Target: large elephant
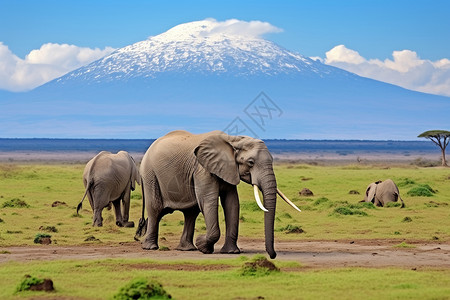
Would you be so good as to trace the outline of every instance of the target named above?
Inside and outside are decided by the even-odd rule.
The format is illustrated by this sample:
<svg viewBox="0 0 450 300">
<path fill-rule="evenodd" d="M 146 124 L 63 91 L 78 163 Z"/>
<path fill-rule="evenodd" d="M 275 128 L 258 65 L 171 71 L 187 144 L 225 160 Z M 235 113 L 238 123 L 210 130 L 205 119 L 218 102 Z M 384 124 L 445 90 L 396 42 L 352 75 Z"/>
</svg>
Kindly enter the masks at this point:
<svg viewBox="0 0 450 300">
<path fill-rule="evenodd" d="M 121 227 L 134 227 L 134 222 L 129 222 L 130 197 L 131 191 L 135 189 L 135 182 L 140 183 L 140 177 L 139 172 L 133 159 L 127 151 L 120 151 L 116 155 L 106 151 L 102 151 L 88 162 L 85 167 L 83 175 L 83 181 L 85 188 L 85 193 L 77 208 L 77 215 L 81 208 L 83 200 L 87 196 L 93 211 L 93 226 L 102 226 L 102 210 L 112 202 L 115 208 L 116 224 Z"/>
<path fill-rule="evenodd" d="M 401 207 L 404 208 L 404 203 L 402 199 L 399 194 L 399 190 L 397 186 L 391 179 L 386 179 L 388 180 L 374 182 L 369 185 L 366 190 L 365 198 L 364 198 L 363 202 L 371 202 L 378 206 L 384 206 L 390 202 L 397 202 L 399 198 L 402 203 Z"/>
<path fill-rule="evenodd" d="M 163 216 L 176 210 L 182 211 L 185 219 L 183 232 L 177 250 L 199 250 L 204 253 L 213 253 L 215 243 L 219 240 L 220 234 L 218 218 L 218 202 L 219 196 L 224 211 L 226 227 L 225 243 L 221 249 L 221 253 L 240 253 L 237 243 L 239 219 L 239 202 L 237 186 L 241 180 L 254 186 L 256 200 L 259 206 L 266 211 L 264 215 L 266 250 L 271 258 L 275 258 L 274 243 L 274 220 L 277 192 L 294 206 L 278 189 L 272 165 L 273 159 L 263 141 L 243 136 L 231 136 L 219 131 L 195 135 L 185 131 L 173 131 L 158 139 L 149 147 L 142 160 L 140 169 L 144 199 L 144 205 L 147 209 L 148 219 L 146 235 L 142 243 L 143 249 L 158 250 L 158 236 L 159 222 Z M 207 235 L 197 236 L 195 248 L 193 240 L 195 221 L 200 211 L 204 214 Z M 259 198 L 258 189 L 263 192 L 264 207 Z"/>
</svg>

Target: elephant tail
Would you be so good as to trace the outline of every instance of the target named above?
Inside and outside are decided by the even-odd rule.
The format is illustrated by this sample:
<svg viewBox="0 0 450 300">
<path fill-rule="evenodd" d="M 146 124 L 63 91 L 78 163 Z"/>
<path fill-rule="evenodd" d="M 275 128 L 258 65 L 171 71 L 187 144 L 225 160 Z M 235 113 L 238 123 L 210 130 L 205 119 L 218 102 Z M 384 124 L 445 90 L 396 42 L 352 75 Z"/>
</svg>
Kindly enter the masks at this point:
<svg viewBox="0 0 450 300">
<path fill-rule="evenodd" d="M 404 208 L 405 206 L 403 199 L 400 197 L 400 194 L 398 197 L 400 200 L 402 204 L 401 203 L 401 208 Z"/>
<path fill-rule="evenodd" d="M 145 201 L 144 184 L 142 176 L 141 178 L 142 198 L 143 199 L 142 208 L 142 215 L 139 221 L 139 222 L 134 238 L 134 240 L 139 241 L 139 238 L 146 234 L 147 226 L 148 219 L 149 218 L 145 219 Z"/>
<path fill-rule="evenodd" d="M 78 205 L 77 208 L 77 215 L 79 214 L 79 210 L 82 208 L 82 204 L 88 192 L 90 192 L 90 189 L 93 184 L 93 179 L 91 179 L 88 183 L 86 187 L 86 190 L 84 195 L 82 199 Z"/>
</svg>

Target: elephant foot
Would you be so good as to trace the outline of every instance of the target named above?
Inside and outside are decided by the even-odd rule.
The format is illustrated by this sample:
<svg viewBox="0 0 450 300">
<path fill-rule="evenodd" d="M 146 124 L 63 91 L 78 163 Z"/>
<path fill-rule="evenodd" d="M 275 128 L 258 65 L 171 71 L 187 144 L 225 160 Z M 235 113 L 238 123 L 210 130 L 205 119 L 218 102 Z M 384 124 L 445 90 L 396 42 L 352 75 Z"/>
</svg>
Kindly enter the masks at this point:
<svg viewBox="0 0 450 300">
<path fill-rule="evenodd" d="M 158 250 L 159 248 L 158 244 L 154 242 L 144 241 L 142 243 L 142 248 L 145 250 Z"/>
<path fill-rule="evenodd" d="M 180 242 L 178 246 L 177 245 L 176 250 L 183 251 L 193 251 L 197 250 L 193 243 L 187 242 Z"/>
<path fill-rule="evenodd" d="M 135 225 L 133 221 L 128 221 L 124 222 L 116 221 L 116 225 L 119 227 L 124 227 L 131 228 L 135 226 L 133 225 Z"/>
<path fill-rule="evenodd" d="M 131 228 L 135 226 L 135 223 L 132 221 L 126 221 L 128 222 L 123 222 L 123 226 L 129 228 Z"/>
<path fill-rule="evenodd" d="M 214 244 L 211 244 L 207 243 L 206 236 L 206 235 L 202 235 L 196 238 L 196 245 L 198 250 L 205 254 L 210 254 L 214 252 Z"/>
<path fill-rule="evenodd" d="M 239 254 L 241 252 L 240 250 L 235 243 L 225 243 L 225 245 L 221 248 L 220 253 L 237 254 Z"/>
</svg>

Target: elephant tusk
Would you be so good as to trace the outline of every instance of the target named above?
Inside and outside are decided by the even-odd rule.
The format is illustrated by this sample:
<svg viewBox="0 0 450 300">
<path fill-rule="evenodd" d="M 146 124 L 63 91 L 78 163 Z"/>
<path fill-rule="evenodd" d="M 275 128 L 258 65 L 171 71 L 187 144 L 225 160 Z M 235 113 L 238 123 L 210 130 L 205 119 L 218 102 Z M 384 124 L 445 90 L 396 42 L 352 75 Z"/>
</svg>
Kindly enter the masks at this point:
<svg viewBox="0 0 450 300">
<path fill-rule="evenodd" d="M 268 211 L 263 205 L 259 196 L 259 191 L 257 185 L 253 185 L 254 189 L 254 193 L 255 199 L 260 209 L 264 211 L 264 212 L 268 212 Z"/>
<path fill-rule="evenodd" d="M 295 209 L 299 211 L 300 212 L 302 211 L 291 201 L 277 188 L 277 192 L 284 201 L 285 201 Z"/>
</svg>

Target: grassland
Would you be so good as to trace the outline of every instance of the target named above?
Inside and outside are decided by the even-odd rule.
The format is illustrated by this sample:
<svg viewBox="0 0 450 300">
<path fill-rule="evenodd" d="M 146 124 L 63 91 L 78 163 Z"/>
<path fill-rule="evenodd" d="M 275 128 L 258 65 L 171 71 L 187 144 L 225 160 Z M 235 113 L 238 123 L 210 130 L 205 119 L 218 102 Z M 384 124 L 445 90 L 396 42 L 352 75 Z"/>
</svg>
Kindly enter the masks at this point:
<svg viewBox="0 0 450 300">
<path fill-rule="evenodd" d="M 303 269 L 300 265 L 289 269 L 289 263 L 276 261 L 282 272 L 265 276 L 247 277 L 239 275 L 239 269 L 246 258 L 241 257 L 231 260 L 173 262 L 109 259 L 85 261 L 9 262 L 0 264 L 0 299 L 37 296 L 109 299 L 121 285 L 136 277 L 158 279 L 175 299 L 255 299 L 260 296 L 269 299 L 296 299 L 339 298 L 343 299 L 386 298 L 446 299 L 450 293 L 450 270 L 424 270 L 349 268 L 314 270 Z M 361 165 L 339 166 L 323 166 L 278 164 L 275 168 L 279 188 L 303 210 L 299 214 L 282 201 L 278 202 L 275 226 L 275 241 L 294 240 L 398 239 L 398 243 L 407 245 L 412 242 L 450 242 L 450 168 L 420 168 L 412 166 L 386 167 Z M 81 178 L 84 165 L 71 165 L 1 164 L 0 169 L 0 248 L 19 245 L 32 246 L 38 233 L 51 235 L 52 245 L 87 245 L 91 243 L 114 244 L 133 241 L 134 229 L 115 227 L 113 211 L 103 210 L 104 228 L 92 228 L 92 213 L 87 201 L 79 216 L 75 215 L 76 206 L 85 192 Z M 392 178 L 399 186 L 406 208 L 393 207 L 377 208 L 359 203 L 369 182 Z M 238 186 L 241 204 L 240 237 L 263 238 L 263 216 L 253 199 L 251 187 L 243 183 Z M 48 277 L 54 280 L 57 291 L 53 296 L 46 296 L 38 292 L 28 292 L 14 296 L 14 289 L 25 274 Z M 160 237 L 178 238 L 182 230 L 183 214 L 176 212 L 163 218 L 160 228 Z M 141 193 L 138 188 L 132 195 L 130 218 L 137 222 L 141 212 Z M 410 191 L 427 185 L 433 190 L 430 197 L 408 195 Z M 190 264 L 197 266 L 189 272 L 181 272 L 175 268 L 168 268 L 169 264 Z M 196 225 L 196 235 L 205 232 L 204 220 L 200 216 Z M 305 197 L 298 195 L 301 188 L 309 188 L 315 196 Z M 212 264 L 225 266 L 216 269 L 203 267 Z M 218 213 L 221 217 L 221 229 L 224 233 L 223 213 Z M 85 241 L 92 236 L 98 241 Z M 349 194 L 352 189 L 361 194 Z M 141 267 L 154 264 L 161 267 Z M 58 200 L 60 205 L 51 207 Z M 8 255 L 6 250 L 1 255 Z"/>
</svg>

